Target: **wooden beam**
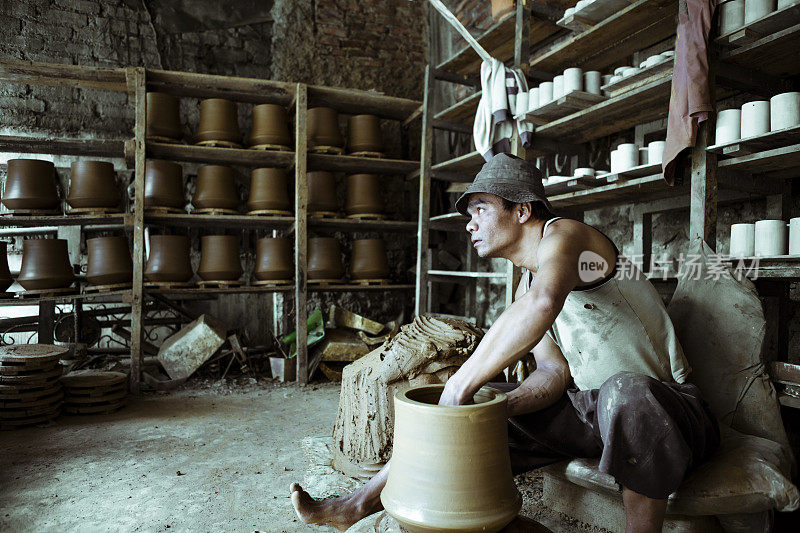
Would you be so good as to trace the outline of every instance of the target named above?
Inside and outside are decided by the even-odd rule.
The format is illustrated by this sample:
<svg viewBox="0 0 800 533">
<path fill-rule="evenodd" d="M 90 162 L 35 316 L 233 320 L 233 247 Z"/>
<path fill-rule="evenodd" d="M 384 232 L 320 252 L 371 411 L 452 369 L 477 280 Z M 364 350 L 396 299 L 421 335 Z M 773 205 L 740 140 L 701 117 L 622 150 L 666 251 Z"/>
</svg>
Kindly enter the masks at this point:
<svg viewBox="0 0 800 533">
<path fill-rule="evenodd" d="M 55 314 L 55 300 L 42 300 L 39 303 L 38 331 L 37 335 L 38 343 L 47 344 L 52 344 L 54 340 Z"/>
<path fill-rule="evenodd" d="M 716 172 L 717 168 L 716 154 L 707 151 L 714 127 L 714 119 L 711 117 L 700 124 L 695 145 L 692 149 L 691 156 L 691 191 L 689 235 L 690 241 L 697 237 L 702 237 L 712 250 L 716 249 L 717 200 L 718 188 Z"/>
<path fill-rule="evenodd" d="M 428 263 L 427 258 L 429 243 L 431 173 L 433 144 L 433 77 L 432 68 L 430 64 L 425 68 L 421 148 L 418 205 L 419 203 L 418 222 L 416 274 L 415 316 L 421 316 L 426 310 L 426 304 L 428 300 Z"/>
<path fill-rule="evenodd" d="M 8 58 L 1 58 L 0 63 L 0 81 L 31 85 L 45 85 L 72 88 L 126 91 L 127 87 L 125 70 L 120 68 L 93 67 L 35 62 Z"/>
<path fill-rule="evenodd" d="M 124 140 L 107 140 L 103 139 L 95 140 L 71 139 L 55 138 L 50 136 L 44 137 L 7 136 L 3 135 L 0 138 L 0 151 L 21 153 L 63 155 L 90 156 L 116 158 L 124 158 Z"/>
<path fill-rule="evenodd" d="M 307 210 L 308 199 L 307 178 L 307 87 L 303 84 L 297 84 L 295 92 L 296 96 L 295 115 L 295 184 L 295 314 L 297 356 L 297 379 L 302 384 L 307 384 L 309 377 L 307 339 Z"/>
<path fill-rule="evenodd" d="M 148 90 L 167 92 L 180 96 L 187 96 L 201 98 L 223 98 L 256 104 L 263 103 L 273 103 L 288 106 L 294 95 L 295 84 L 291 83 L 254 78 L 215 75 L 200 73 L 148 69 L 146 73 Z"/>
</svg>

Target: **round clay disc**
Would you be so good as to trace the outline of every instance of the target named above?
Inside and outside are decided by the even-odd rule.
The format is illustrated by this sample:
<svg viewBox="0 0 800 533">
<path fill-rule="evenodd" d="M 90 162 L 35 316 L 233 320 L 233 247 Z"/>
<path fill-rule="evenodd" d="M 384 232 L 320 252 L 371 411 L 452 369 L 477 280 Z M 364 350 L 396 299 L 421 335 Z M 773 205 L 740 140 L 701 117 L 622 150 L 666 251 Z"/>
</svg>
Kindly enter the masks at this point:
<svg viewBox="0 0 800 533">
<path fill-rule="evenodd" d="M 58 380 L 62 373 L 62 367 L 58 367 L 50 371 L 33 374 L 17 375 L 4 375 L 0 374 L 0 384 L 29 384 L 38 383 L 43 384 L 49 382 Z"/>
<path fill-rule="evenodd" d="M 26 418 L 49 414 L 53 412 L 61 409 L 61 400 L 51 405 L 12 410 L 4 409 L 0 409 L 0 419 L 7 420 L 13 420 Z"/>
<path fill-rule="evenodd" d="M 46 344 L 22 344 L 20 345 L 9 345 L 0 347 L 0 361 L 7 362 L 29 362 L 58 360 L 62 356 L 68 352 L 68 348 L 62 346 L 58 346 Z"/>
<path fill-rule="evenodd" d="M 6 365 L 0 364 L 0 375 L 6 376 L 27 375 L 34 375 L 51 371 L 62 366 L 60 364 L 57 360 L 55 363 L 50 363 L 39 365 L 33 367 L 26 365 Z"/>
<path fill-rule="evenodd" d="M 0 410 L 13 410 L 20 409 L 35 408 L 54 404 L 56 402 L 62 402 L 64 395 L 62 391 L 56 391 L 44 396 L 33 399 L 28 399 L 0 400 Z"/>
<path fill-rule="evenodd" d="M 55 383 L 49 386 L 43 386 L 28 390 L 11 389 L 0 388 L 0 403 L 7 401 L 31 401 L 49 396 L 62 391 L 62 389 L 58 383 Z"/>
<path fill-rule="evenodd" d="M 88 388 L 105 387 L 125 383 L 127 376 L 125 373 L 93 370 L 84 370 L 82 371 L 72 372 L 62 377 L 61 380 L 64 385 L 69 388 Z"/>
<path fill-rule="evenodd" d="M 57 418 L 61 411 L 57 410 L 51 413 L 17 420 L 8 420 L 0 419 L 0 430 L 11 430 L 33 425 L 38 424 L 45 423 Z"/>
<path fill-rule="evenodd" d="M 0 372 L 9 373 L 15 370 L 28 370 L 49 369 L 59 364 L 59 359 L 50 359 L 48 360 L 36 360 L 20 362 L 22 361 L 0 361 Z"/>
<path fill-rule="evenodd" d="M 63 412 L 67 414 L 110 414 L 120 409 L 126 404 L 123 400 L 112 404 L 91 406 L 77 406 L 63 405 Z"/>
<path fill-rule="evenodd" d="M 127 388 L 126 384 L 122 384 L 109 387 L 90 388 L 75 388 L 65 387 L 68 397 L 77 397 L 86 398 L 90 397 L 95 398 L 113 395 L 122 392 L 127 392 Z"/>
<path fill-rule="evenodd" d="M 17 395 L 31 392 L 40 391 L 61 387 L 58 381 L 58 375 L 48 381 L 36 383 L 25 383 L 25 382 L 10 384 L 4 383 L 0 379 L 0 394 L 7 395 Z"/>
<path fill-rule="evenodd" d="M 66 403 L 72 405 L 93 405 L 115 401 L 123 399 L 127 395 L 127 391 L 122 391 L 105 396 L 94 397 L 80 396 L 73 396 L 68 393 L 67 392 Z"/>
</svg>

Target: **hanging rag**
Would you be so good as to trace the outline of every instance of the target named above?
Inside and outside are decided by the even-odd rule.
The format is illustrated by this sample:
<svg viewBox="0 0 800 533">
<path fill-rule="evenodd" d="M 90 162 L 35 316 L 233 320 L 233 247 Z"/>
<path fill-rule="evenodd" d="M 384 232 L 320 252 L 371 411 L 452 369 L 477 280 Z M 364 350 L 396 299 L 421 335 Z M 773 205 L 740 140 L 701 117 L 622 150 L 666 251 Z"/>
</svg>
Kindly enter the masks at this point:
<svg viewBox="0 0 800 533">
<path fill-rule="evenodd" d="M 708 119 L 713 107 L 709 83 L 709 37 L 712 17 L 715 7 L 715 0 L 679 0 L 677 39 L 667 129 L 666 144 L 662 165 L 664 178 L 670 186 L 681 183 L 683 174 L 679 172 L 684 150 L 695 145 L 698 124 Z"/>
<path fill-rule="evenodd" d="M 494 58 L 483 62 L 481 66 L 481 79 L 482 95 L 478 105 L 473 127 L 473 136 L 476 149 L 487 162 L 497 153 L 511 153 L 511 139 L 516 125 L 522 145 L 529 148 L 532 139 L 533 125 L 525 119 L 528 105 L 528 87 L 524 76 L 519 69 L 510 69 Z"/>
</svg>

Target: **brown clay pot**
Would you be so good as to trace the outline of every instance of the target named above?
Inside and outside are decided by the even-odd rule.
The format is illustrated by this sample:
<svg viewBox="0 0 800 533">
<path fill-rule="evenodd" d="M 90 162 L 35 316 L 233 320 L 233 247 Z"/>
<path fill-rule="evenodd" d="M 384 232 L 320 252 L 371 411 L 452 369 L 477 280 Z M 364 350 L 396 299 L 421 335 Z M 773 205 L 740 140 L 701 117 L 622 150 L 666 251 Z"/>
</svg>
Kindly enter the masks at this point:
<svg viewBox="0 0 800 533">
<path fill-rule="evenodd" d="M 350 275 L 352 279 L 386 279 L 389 275 L 389 270 L 385 240 L 374 237 L 373 239 L 361 239 L 352 241 L 352 249 L 350 269 Z"/>
<path fill-rule="evenodd" d="M 126 283 L 132 282 L 133 265 L 126 236 L 112 236 L 87 239 L 88 261 L 86 278 L 92 285 L 104 285 Z"/>
<path fill-rule="evenodd" d="M 328 237 L 308 238 L 308 269 L 307 273 L 309 279 L 329 279 L 338 280 L 343 278 L 344 274 L 344 268 L 342 260 L 340 243 L 336 238 Z"/>
<path fill-rule="evenodd" d="M 239 253 L 239 237 L 227 235 L 209 235 L 201 237 L 201 258 L 197 273 L 204 281 L 231 281 L 238 280 L 243 273 Z"/>
<path fill-rule="evenodd" d="M 179 102 L 177 98 L 170 94 L 158 92 L 146 92 L 146 135 L 148 138 L 153 137 L 164 137 L 169 139 L 180 140 L 182 137 L 182 131 L 179 110 Z"/>
<path fill-rule="evenodd" d="M 344 142 L 339 127 L 338 116 L 338 112 L 334 109 L 326 107 L 316 107 L 308 110 L 307 121 L 307 135 L 309 147 L 324 146 L 328 146 L 343 147 Z"/>
<path fill-rule="evenodd" d="M 253 124 L 251 134 L 249 138 L 249 145 L 254 146 L 264 144 L 279 145 L 288 147 L 292 145 L 288 124 L 287 114 L 284 106 L 273 104 L 261 104 L 253 107 L 252 116 Z"/>
<path fill-rule="evenodd" d="M 54 166 L 52 162 L 32 159 L 12 159 L 8 161 L 6 182 L 2 202 L 9 210 L 26 209 L 56 209 L 59 205 L 59 199 L 56 186 Z"/>
<path fill-rule="evenodd" d="M 158 160 L 147 160 L 146 165 L 144 203 L 144 208 L 155 207 L 171 207 L 181 209 L 185 205 L 182 167 L 178 164 L 170 161 Z"/>
<path fill-rule="evenodd" d="M 149 281 L 164 282 L 184 282 L 189 280 L 193 274 L 190 261 L 189 248 L 189 239 L 187 235 L 150 235 L 149 242 L 149 255 L 144 274 Z"/>
<path fill-rule="evenodd" d="M 229 100 L 217 98 L 206 99 L 201 101 L 200 110 L 200 122 L 196 137 L 196 141 L 226 141 L 236 143 L 241 143 L 242 137 L 238 123 L 238 119 L 236 103 Z"/>
<path fill-rule="evenodd" d="M 120 204 L 121 196 L 116 182 L 113 164 L 109 162 L 97 161 L 76 161 L 71 164 L 71 176 L 69 192 L 67 199 L 68 204 L 73 208 L 107 208 L 116 207 Z"/>
<path fill-rule="evenodd" d="M 261 210 L 272 210 L 291 211 L 292 207 L 291 201 L 288 194 L 288 187 L 286 175 L 282 169 L 270 168 L 256 168 L 251 173 L 251 180 L 249 196 L 247 203 L 247 207 L 249 211 Z"/>
<path fill-rule="evenodd" d="M 312 214 L 318 212 L 337 212 L 339 208 L 336 195 L 335 180 L 332 173 L 325 171 L 314 171 L 307 173 L 308 205 L 308 212 Z"/>
<path fill-rule="evenodd" d="M 383 152 L 383 143 L 380 125 L 380 119 L 374 115 L 355 115 L 348 118 L 348 153 L 364 151 L 375 152 Z"/>
<path fill-rule="evenodd" d="M 17 280 L 25 290 L 36 290 L 62 288 L 69 286 L 74 280 L 74 276 L 68 253 L 67 240 L 63 239 L 28 239 L 23 242 L 23 254 L 20 272 Z"/>
<path fill-rule="evenodd" d="M 5 292 L 13 283 L 8 263 L 7 254 L 7 243 L 3 241 L 0 241 L 0 292 Z"/>
<path fill-rule="evenodd" d="M 255 277 L 259 280 L 289 280 L 293 278 L 294 268 L 292 257 L 292 239 L 288 238 L 281 238 L 265 237 L 257 240 L 256 245 L 256 262 L 254 272 Z"/>
<path fill-rule="evenodd" d="M 347 176 L 347 192 L 345 210 L 348 215 L 365 214 L 380 214 L 384 212 L 385 208 L 384 202 L 381 196 L 378 175 L 372 174 L 355 174 Z"/>
<path fill-rule="evenodd" d="M 231 167 L 216 165 L 206 165 L 199 167 L 196 185 L 196 190 L 192 201 L 193 207 L 201 209 L 209 208 L 226 209 L 237 209 L 239 202 L 234 173 Z"/>
</svg>

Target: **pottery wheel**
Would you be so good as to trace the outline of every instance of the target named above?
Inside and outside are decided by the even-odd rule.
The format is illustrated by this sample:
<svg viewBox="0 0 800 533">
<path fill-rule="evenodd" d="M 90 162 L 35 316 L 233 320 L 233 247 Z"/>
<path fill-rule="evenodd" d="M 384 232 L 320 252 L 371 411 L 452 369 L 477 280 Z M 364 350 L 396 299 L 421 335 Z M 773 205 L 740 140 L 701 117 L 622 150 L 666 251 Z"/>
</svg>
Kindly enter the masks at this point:
<svg viewBox="0 0 800 533">
<path fill-rule="evenodd" d="M 366 517 L 347 529 L 347 533 L 406 533 L 407 531 L 391 516 L 385 510 Z M 507 526 L 500 531 L 500 533 L 552 533 L 550 529 L 531 519 L 521 516 L 519 516 Z M 439 531 L 431 528 L 431 532 Z"/>
<path fill-rule="evenodd" d="M 64 347 L 46 344 L 22 344 L 20 345 L 10 345 L 0 347 L 0 362 L 31 362 L 58 361 L 62 355 L 68 352 L 68 348 Z"/>
</svg>

